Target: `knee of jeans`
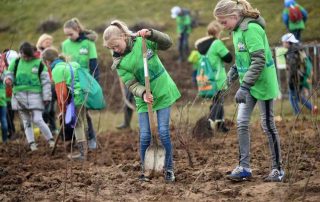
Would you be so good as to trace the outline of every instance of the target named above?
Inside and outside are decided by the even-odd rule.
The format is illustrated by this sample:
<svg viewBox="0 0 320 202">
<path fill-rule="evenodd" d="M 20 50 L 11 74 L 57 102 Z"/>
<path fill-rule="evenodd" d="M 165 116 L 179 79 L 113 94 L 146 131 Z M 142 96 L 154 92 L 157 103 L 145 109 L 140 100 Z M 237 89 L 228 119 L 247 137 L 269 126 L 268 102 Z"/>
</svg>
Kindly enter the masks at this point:
<svg viewBox="0 0 320 202">
<path fill-rule="evenodd" d="M 248 128 L 249 126 L 249 122 L 251 121 L 247 120 L 243 120 L 239 119 L 237 121 L 237 126 L 238 130 L 240 128 Z"/>
<path fill-rule="evenodd" d="M 151 133 L 149 131 L 145 131 L 147 132 L 140 131 L 140 142 L 150 142 L 151 138 Z"/>
<path fill-rule="evenodd" d="M 160 138 L 163 142 L 164 141 L 170 138 L 169 129 L 167 128 L 160 128 L 159 131 Z"/>
</svg>

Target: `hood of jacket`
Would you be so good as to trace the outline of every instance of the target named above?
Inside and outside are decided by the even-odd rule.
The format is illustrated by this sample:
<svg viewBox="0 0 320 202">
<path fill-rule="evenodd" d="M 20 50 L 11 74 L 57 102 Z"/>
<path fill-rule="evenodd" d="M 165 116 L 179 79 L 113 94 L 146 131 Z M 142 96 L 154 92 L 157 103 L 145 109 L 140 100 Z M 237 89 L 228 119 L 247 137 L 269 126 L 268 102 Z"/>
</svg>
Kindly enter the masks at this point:
<svg viewBox="0 0 320 202">
<path fill-rule="evenodd" d="M 119 54 L 120 53 L 113 52 L 113 65 L 112 63 L 111 68 L 112 70 L 116 69 L 119 64 L 120 64 L 122 57 L 130 52 L 131 52 L 132 49 L 135 41 L 135 37 L 129 37 L 127 43 L 127 45 L 126 50 L 125 50 L 123 55 Z"/>
<path fill-rule="evenodd" d="M 264 18 L 261 16 L 260 16 L 257 18 L 245 17 L 241 18 L 237 25 L 235 26 L 234 30 L 238 29 L 238 28 L 242 30 L 243 31 L 244 31 L 248 29 L 248 24 L 251 23 L 256 23 L 258 24 L 264 29 L 266 25 Z"/>
<path fill-rule="evenodd" d="M 196 49 L 198 50 L 201 55 L 205 55 L 208 51 L 211 45 L 215 39 L 215 38 L 211 36 L 206 36 L 208 37 L 204 37 L 199 39 L 195 42 Z"/>
<path fill-rule="evenodd" d="M 86 30 L 84 31 L 80 33 L 79 32 L 79 37 L 75 40 L 77 41 L 81 41 L 87 39 L 91 41 L 95 41 L 94 42 L 97 40 L 98 36 L 96 32 L 92 30 Z"/>
</svg>

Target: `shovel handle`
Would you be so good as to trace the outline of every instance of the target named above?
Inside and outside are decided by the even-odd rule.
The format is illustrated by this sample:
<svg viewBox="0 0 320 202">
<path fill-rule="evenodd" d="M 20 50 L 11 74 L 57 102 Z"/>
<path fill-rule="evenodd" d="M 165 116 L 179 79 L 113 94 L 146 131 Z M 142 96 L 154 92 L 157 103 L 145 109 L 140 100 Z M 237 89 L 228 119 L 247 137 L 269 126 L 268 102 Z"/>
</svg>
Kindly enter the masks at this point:
<svg viewBox="0 0 320 202">
<path fill-rule="evenodd" d="M 143 55 L 144 73 L 145 79 L 146 95 L 148 98 L 151 94 L 150 87 L 149 73 L 147 59 L 147 51 L 146 42 L 144 37 L 142 37 L 142 47 Z M 148 116 L 150 125 L 150 129 L 152 137 L 152 140 L 155 145 L 157 145 L 157 139 L 155 133 L 155 124 L 153 116 L 152 108 L 152 104 L 151 103 L 147 103 L 148 111 Z"/>
</svg>

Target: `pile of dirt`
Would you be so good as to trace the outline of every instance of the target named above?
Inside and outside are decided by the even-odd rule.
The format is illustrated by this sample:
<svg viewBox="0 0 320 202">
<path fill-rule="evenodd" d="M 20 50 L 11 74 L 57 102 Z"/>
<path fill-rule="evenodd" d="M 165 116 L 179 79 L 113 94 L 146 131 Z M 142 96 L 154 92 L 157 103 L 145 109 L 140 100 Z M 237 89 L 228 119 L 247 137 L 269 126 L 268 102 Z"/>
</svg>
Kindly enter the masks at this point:
<svg viewBox="0 0 320 202">
<path fill-rule="evenodd" d="M 319 150 L 320 142 L 319 135 L 314 128 L 314 123 L 306 120 L 295 123 L 284 120 L 277 123 L 281 135 L 283 159 L 288 179 L 283 183 L 266 183 L 261 179 L 270 172 L 270 157 L 266 137 L 262 132 L 258 122 L 252 124 L 251 146 L 253 177 L 252 181 L 240 183 L 233 183 L 225 179 L 226 172 L 234 168 L 238 161 L 238 154 L 236 129 L 233 124 L 228 134 L 217 133 L 211 138 L 207 138 L 203 140 L 193 139 L 189 133 L 182 133 L 187 144 L 182 144 L 178 137 L 179 126 L 173 126 L 171 131 L 174 148 L 174 155 L 176 182 L 171 184 L 165 184 L 162 174 L 148 182 L 141 182 L 137 180 L 140 168 L 139 163 L 138 143 L 139 139 L 137 131 L 99 134 L 98 138 L 100 147 L 97 151 L 90 152 L 88 161 L 84 163 L 70 161 L 66 157 L 66 151 L 62 142 L 59 145 L 55 155 L 51 157 L 48 145 L 42 140 L 38 140 L 40 149 L 36 152 L 30 152 L 23 139 L 18 139 L 6 145 L 0 145 L 0 201 L 130 201 L 291 201 L 295 200 L 300 201 L 304 198 L 308 201 L 319 201 L 320 179 L 319 167 L 320 163 Z M 191 157 L 191 163 L 186 150 L 186 145 Z"/>
</svg>

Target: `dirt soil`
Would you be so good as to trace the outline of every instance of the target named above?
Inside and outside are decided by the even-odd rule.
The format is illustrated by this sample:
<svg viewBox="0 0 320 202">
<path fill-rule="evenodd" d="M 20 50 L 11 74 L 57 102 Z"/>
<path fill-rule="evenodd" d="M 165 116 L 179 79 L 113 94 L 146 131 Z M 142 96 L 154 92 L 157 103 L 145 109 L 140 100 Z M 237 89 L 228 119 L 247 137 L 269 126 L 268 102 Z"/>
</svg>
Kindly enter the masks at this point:
<svg viewBox="0 0 320 202">
<path fill-rule="evenodd" d="M 94 152 L 90 152 L 88 161 L 83 163 L 67 160 L 67 154 L 63 142 L 59 144 L 55 155 L 51 157 L 49 148 L 42 138 L 39 139 L 39 150 L 35 152 L 29 151 L 24 138 L 12 141 L 7 145 L 0 145 L 0 201 L 138 201 L 302 201 L 320 201 L 320 157 L 319 153 L 320 143 L 320 137 L 314 128 L 314 123 L 305 120 L 294 123 L 285 120 L 277 123 L 281 136 L 284 165 L 286 170 L 287 177 L 284 183 L 265 183 L 262 179 L 270 170 L 270 157 L 266 137 L 262 132 L 258 122 L 252 124 L 251 148 L 252 160 L 253 178 L 250 182 L 235 183 L 228 181 L 225 177 L 226 173 L 236 166 L 238 153 L 235 126 L 229 120 L 228 125 L 232 128 L 228 134 L 215 133 L 211 138 L 201 139 L 192 138 L 191 134 L 173 125 L 171 131 L 174 148 L 174 155 L 176 182 L 168 184 L 164 182 L 163 175 L 153 178 L 151 182 L 141 182 L 137 180 L 139 172 L 138 131 L 129 131 L 113 133 L 98 134 L 100 148 Z M 187 151 L 191 154 L 189 159 Z"/>
</svg>

